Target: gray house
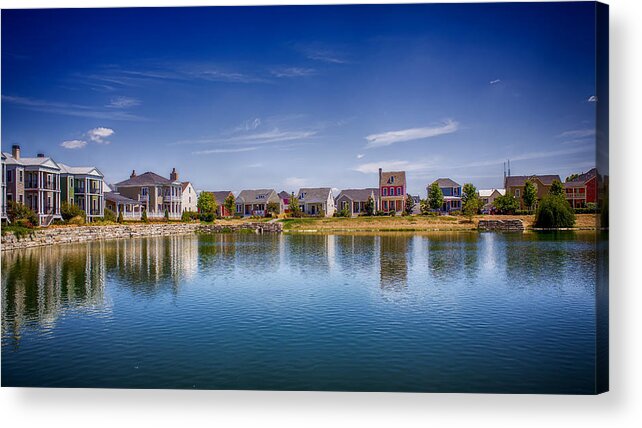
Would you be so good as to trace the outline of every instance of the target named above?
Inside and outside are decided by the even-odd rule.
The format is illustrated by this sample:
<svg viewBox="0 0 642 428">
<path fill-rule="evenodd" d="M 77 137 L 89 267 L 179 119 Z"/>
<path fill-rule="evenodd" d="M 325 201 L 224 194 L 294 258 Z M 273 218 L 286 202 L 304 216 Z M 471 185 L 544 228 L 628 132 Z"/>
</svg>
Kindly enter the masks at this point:
<svg viewBox="0 0 642 428">
<path fill-rule="evenodd" d="M 375 188 L 368 188 L 364 189 L 346 189 L 341 191 L 335 200 L 335 205 L 337 210 L 342 210 L 347 207 L 352 215 L 355 216 L 366 212 L 366 206 L 369 198 L 374 199 L 374 210 L 376 211 L 380 210 L 380 206 L 379 189 Z"/>
<path fill-rule="evenodd" d="M 236 214 L 243 216 L 265 216 L 267 213 L 267 204 L 274 202 L 279 206 L 279 213 L 282 212 L 282 205 L 281 200 L 274 189 L 257 189 L 253 190 L 242 190 L 236 198 Z"/>
<path fill-rule="evenodd" d="M 334 197 L 333 197 L 331 188 L 327 187 L 327 188 L 300 188 L 297 195 L 302 212 L 308 215 L 313 215 L 317 216 L 322 215 L 329 217 L 333 216 L 335 209 Z"/>
</svg>

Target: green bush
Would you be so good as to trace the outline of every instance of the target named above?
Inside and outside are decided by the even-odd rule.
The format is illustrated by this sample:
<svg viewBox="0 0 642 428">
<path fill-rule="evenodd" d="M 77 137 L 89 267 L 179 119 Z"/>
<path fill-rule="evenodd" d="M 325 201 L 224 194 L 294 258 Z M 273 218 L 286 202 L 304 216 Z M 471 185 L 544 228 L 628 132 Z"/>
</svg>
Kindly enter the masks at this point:
<svg viewBox="0 0 642 428">
<path fill-rule="evenodd" d="M 67 221 L 75 217 L 80 216 L 85 217 L 86 213 L 76 204 L 70 204 L 66 202 L 63 202 L 60 209 L 61 215 L 65 221 Z"/>
<path fill-rule="evenodd" d="M 514 214 L 519 208 L 519 203 L 514 196 L 509 194 L 505 194 L 496 198 L 493 203 L 493 205 L 499 214 Z"/>
<path fill-rule="evenodd" d="M 164 219 L 167 221 L 169 221 L 170 217 L 169 219 L 169 213 L 167 209 L 165 209 L 164 214 Z"/>
<path fill-rule="evenodd" d="M 215 218 L 215 213 L 211 212 L 207 212 L 209 213 L 201 213 L 199 216 L 200 221 L 205 222 L 213 222 Z"/>
<path fill-rule="evenodd" d="M 122 224 L 124 222 L 123 213 L 121 210 L 118 214 L 117 221 L 117 222 Z"/>
<path fill-rule="evenodd" d="M 85 223 L 85 217 L 83 216 L 76 216 L 66 221 L 69 223 L 67 224 L 80 225 L 84 225 Z"/>
<path fill-rule="evenodd" d="M 117 219 L 116 213 L 110 209 L 106 208 L 104 210 L 103 220 L 106 221 L 108 221 L 115 222 Z"/>
<path fill-rule="evenodd" d="M 146 210 L 143 210 L 141 217 L 141 221 L 145 223 L 149 223 L 149 221 Z"/>
<path fill-rule="evenodd" d="M 189 222 L 194 221 L 199 219 L 199 214 L 198 212 L 190 211 L 184 211 L 181 217 L 181 221 L 185 222 Z"/>
<path fill-rule="evenodd" d="M 39 225 L 39 220 L 37 214 L 32 210 L 24 204 L 13 201 L 12 200 L 9 204 L 7 211 L 7 216 L 12 223 L 16 223 L 18 220 L 24 220 L 22 223 L 24 227 L 34 227 Z"/>
<path fill-rule="evenodd" d="M 575 214 L 594 214 L 598 212 L 599 211 L 595 208 L 590 208 L 586 207 L 584 208 L 575 208 L 574 210 Z"/>
<path fill-rule="evenodd" d="M 569 228 L 574 226 L 575 222 L 575 213 L 566 199 L 562 196 L 553 194 L 549 194 L 542 198 L 535 214 L 535 227 L 544 228 Z"/>
<path fill-rule="evenodd" d="M 340 210 L 335 212 L 335 216 L 340 217 L 351 217 L 350 207 L 346 206 L 344 208 Z"/>
</svg>

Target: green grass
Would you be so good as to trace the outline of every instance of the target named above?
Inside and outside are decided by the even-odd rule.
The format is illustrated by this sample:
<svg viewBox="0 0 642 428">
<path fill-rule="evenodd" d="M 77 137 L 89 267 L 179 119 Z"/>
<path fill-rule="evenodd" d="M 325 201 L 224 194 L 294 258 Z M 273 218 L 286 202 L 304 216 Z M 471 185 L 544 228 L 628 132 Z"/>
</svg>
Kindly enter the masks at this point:
<svg viewBox="0 0 642 428">
<path fill-rule="evenodd" d="M 3 236 L 10 232 L 14 234 L 19 240 L 25 237 L 30 236 L 34 234 L 34 229 L 22 226 L 12 225 L 6 225 L 2 227 L 2 233 L 1 231 L 2 236 Z"/>
</svg>

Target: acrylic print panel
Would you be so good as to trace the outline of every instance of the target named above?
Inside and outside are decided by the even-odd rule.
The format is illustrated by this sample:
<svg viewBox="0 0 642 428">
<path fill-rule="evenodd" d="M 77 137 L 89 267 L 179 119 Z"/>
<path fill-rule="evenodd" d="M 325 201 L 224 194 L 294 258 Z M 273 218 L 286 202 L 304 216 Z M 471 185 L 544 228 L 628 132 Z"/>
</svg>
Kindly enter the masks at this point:
<svg viewBox="0 0 642 428">
<path fill-rule="evenodd" d="M 2 10 L 2 387 L 60 387 L 593 394 L 608 390 L 608 6 L 592 2 L 17 10 Z"/>
</svg>

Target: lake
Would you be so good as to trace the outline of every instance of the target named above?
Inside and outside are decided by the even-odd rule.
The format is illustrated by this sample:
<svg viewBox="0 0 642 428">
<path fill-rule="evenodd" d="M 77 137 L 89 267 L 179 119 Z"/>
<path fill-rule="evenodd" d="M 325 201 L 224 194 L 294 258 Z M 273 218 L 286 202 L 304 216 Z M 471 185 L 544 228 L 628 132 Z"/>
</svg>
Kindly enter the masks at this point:
<svg viewBox="0 0 642 428">
<path fill-rule="evenodd" d="M 504 234 L 467 232 L 451 232 L 394 234 L 217 234 L 146 238 L 46 247 L 2 253 L 2 386 L 391 391 L 469 392 L 592 393 L 595 387 L 595 353 L 596 240 L 594 232 Z"/>
</svg>

